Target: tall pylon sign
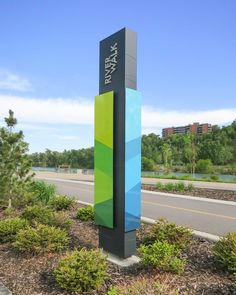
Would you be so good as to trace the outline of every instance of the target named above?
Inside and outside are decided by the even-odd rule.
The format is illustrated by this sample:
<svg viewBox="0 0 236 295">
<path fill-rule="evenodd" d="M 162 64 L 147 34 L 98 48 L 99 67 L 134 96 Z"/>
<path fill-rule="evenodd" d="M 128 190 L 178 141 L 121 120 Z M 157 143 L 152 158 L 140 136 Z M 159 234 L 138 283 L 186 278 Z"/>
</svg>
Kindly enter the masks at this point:
<svg viewBox="0 0 236 295">
<path fill-rule="evenodd" d="M 124 28 L 100 42 L 99 81 L 99 95 L 95 97 L 95 188 L 94 192 L 95 200 L 95 222 L 99 227 L 99 244 L 105 251 L 123 258 L 127 258 L 136 253 L 136 231 L 140 226 L 141 204 L 141 94 L 137 90 L 137 38 L 136 33 L 126 28 Z"/>
</svg>

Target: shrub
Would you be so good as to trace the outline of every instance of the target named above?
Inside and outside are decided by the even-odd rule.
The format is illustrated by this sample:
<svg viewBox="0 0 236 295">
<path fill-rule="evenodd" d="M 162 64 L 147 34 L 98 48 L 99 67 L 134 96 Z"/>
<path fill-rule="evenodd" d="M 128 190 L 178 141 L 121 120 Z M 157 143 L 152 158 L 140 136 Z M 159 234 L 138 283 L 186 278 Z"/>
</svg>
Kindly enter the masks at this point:
<svg viewBox="0 0 236 295">
<path fill-rule="evenodd" d="M 56 192 L 56 188 L 55 185 L 46 183 L 47 182 L 41 181 L 33 181 L 29 186 L 27 190 L 35 195 L 35 202 L 37 203 L 41 203 L 45 205 L 54 197 Z"/>
<path fill-rule="evenodd" d="M 138 249 L 140 254 L 142 263 L 145 265 L 149 265 L 161 270 L 174 272 L 179 274 L 180 273 L 184 271 L 185 263 L 185 261 L 178 258 L 178 256 L 180 253 L 180 249 L 179 249 L 174 245 L 169 244 L 167 241 L 157 241 L 152 244 L 148 245 L 141 245 L 139 249 Z"/>
<path fill-rule="evenodd" d="M 160 219 L 156 221 L 156 222 L 152 227 L 150 233 L 147 238 L 146 243 L 150 243 L 154 241 L 162 241 L 160 242 L 166 241 L 170 244 L 174 244 L 177 248 L 182 249 L 186 248 L 190 242 L 192 237 L 192 231 L 189 229 L 185 227 L 181 226 L 179 226 L 173 223 L 169 223 L 166 219 Z"/>
<path fill-rule="evenodd" d="M 174 189 L 177 191 L 181 191 L 180 192 L 185 190 L 185 184 L 182 182 L 177 182 L 179 183 L 175 183 Z"/>
<path fill-rule="evenodd" d="M 16 241 L 12 244 L 16 249 L 20 251 L 24 251 L 36 254 L 48 252 L 57 252 L 62 250 L 68 246 L 69 242 L 69 238 L 67 234 L 64 230 L 51 226 L 39 224 L 35 228 L 31 227 L 19 231 L 16 237 Z"/>
<path fill-rule="evenodd" d="M 186 190 L 191 192 L 192 191 L 193 191 L 194 186 L 192 185 L 194 184 L 188 184 L 186 188 Z"/>
<path fill-rule="evenodd" d="M 72 221 L 69 217 L 69 215 L 64 212 L 54 212 L 51 208 L 37 205 L 34 206 L 25 208 L 25 209 L 22 214 L 22 217 L 26 219 L 30 222 L 31 225 L 41 224 L 54 226 L 62 228 L 69 229 L 72 223 Z"/>
<path fill-rule="evenodd" d="M 219 176 L 215 175 L 211 175 L 210 178 L 211 180 L 215 181 L 219 181 Z"/>
<path fill-rule="evenodd" d="M 212 163 L 210 159 L 201 159 L 197 161 L 196 166 L 196 172 L 203 173 L 204 173 L 208 174 L 213 172 L 213 167 Z"/>
<path fill-rule="evenodd" d="M 52 221 L 51 220 L 51 225 L 69 230 L 71 226 L 73 223 L 73 221 L 66 212 L 58 212 L 54 213 Z"/>
<path fill-rule="evenodd" d="M 92 206 L 86 206 L 82 208 L 79 208 L 77 211 L 77 218 L 82 221 L 90 221 L 94 220 L 94 210 Z"/>
<path fill-rule="evenodd" d="M 156 188 L 162 190 L 163 188 L 163 184 L 161 182 L 157 182 L 156 184 Z"/>
<path fill-rule="evenodd" d="M 61 195 L 58 195 L 54 197 L 49 201 L 49 206 L 58 211 L 64 210 L 68 210 L 72 208 L 75 204 L 75 200 L 76 199 Z"/>
<path fill-rule="evenodd" d="M 34 206 L 30 206 L 25 208 L 22 214 L 22 217 L 28 220 L 31 224 L 40 223 L 49 225 L 53 224 L 54 216 L 52 209 L 40 205 L 36 205 Z"/>
<path fill-rule="evenodd" d="M 236 272 L 236 232 L 231 232 L 226 235 L 226 237 L 221 238 L 215 245 L 213 249 L 213 253 L 214 253 L 218 261 L 231 272 Z"/>
<path fill-rule="evenodd" d="M 29 224 L 27 220 L 16 217 L 17 218 L 11 218 L 0 221 L 0 243 L 10 242 L 14 241 L 17 233 L 22 229 L 28 228 Z"/>
<path fill-rule="evenodd" d="M 175 186 L 173 183 L 167 183 L 168 184 L 165 184 L 164 188 L 166 191 L 170 191 L 169 192 L 174 190 Z"/>
<path fill-rule="evenodd" d="M 166 284 L 165 284 L 151 280 L 149 280 L 144 278 L 134 282 L 130 285 L 128 286 L 114 287 L 109 290 L 106 295 L 162 295 L 160 294 L 176 295 L 178 294 L 177 290 L 172 290 L 174 289 Z"/>
<path fill-rule="evenodd" d="M 75 250 L 60 261 L 56 269 L 54 270 L 55 278 L 60 287 L 71 291 L 80 292 L 89 292 L 93 290 L 99 290 L 104 282 L 104 280 L 108 277 L 107 270 L 107 264 L 106 257 L 98 250 L 87 250 L 83 248 L 79 251 Z"/>
<path fill-rule="evenodd" d="M 2 213 L 3 213 L 4 216 L 9 217 L 13 215 L 15 211 L 16 210 L 12 207 L 7 207 L 9 208 L 4 209 Z"/>
</svg>

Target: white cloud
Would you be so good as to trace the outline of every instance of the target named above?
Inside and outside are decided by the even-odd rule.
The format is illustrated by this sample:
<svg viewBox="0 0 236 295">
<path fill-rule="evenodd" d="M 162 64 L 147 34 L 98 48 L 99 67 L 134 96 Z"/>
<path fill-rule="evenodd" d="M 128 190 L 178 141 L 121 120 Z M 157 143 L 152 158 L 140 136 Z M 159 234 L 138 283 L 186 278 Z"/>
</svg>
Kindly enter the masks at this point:
<svg viewBox="0 0 236 295">
<path fill-rule="evenodd" d="M 32 89 L 31 82 L 30 84 L 29 80 L 23 77 L 21 77 L 15 74 L 5 70 L 0 69 L 0 89 L 7 90 L 14 90 L 23 92 L 26 91 L 31 91 Z"/>
<path fill-rule="evenodd" d="M 0 118 L 2 119 L 7 116 L 9 108 L 14 111 L 19 123 L 28 124 L 28 129 L 31 124 L 32 129 L 40 128 L 36 125 L 45 124 L 82 124 L 93 125 L 94 117 L 94 105 L 93 100 L 84 99 L 80 98 L 76 99 L 56 98 L 43 99 L 33 98 L 28 98 L 16 96 L 9 96 L 0 95 Z M 178 126 L 189 124 L 195 122 L 216 124 L 223 125 L 232 122 L 236 117 L 236 108 L 210 110 L 206 111 L 176 110 L 164 110 L 147 106 L 143 106 L 142 111 L 142 127 L 145 134 L 153 132 L 160 133 L 161 129 L 165 127 Z M 71 138 L 66 140 L 75 140 Z"/>
<path fill-rule="evenodd" d="M 168 127 L 185 125 L 190 124 L 194 122 L 206 123 L 215 124 L 221 125 L 231 123 L 236 117 L 236 108 L 228 109 L 221 109 L 202 111 L 184 110 L 180 111 L 172 110 L 165 110 L 157 109 L 145 106 L 144 106 L 142 110 L 142 123 L 145 128 L 163 128 Z"/>
<path fill-rule="evenodd" d="M 93 101 L 91 101 L 79 98 L 77 99 L 52 98 L 46 99 L 26 98 L 17 96 L 8 96 L 0 95 L 0 119 L 7 116 L 9 108 L 13 110 L 19 122 L 30 123 L 36 124 L 34 123 L 65 124 L 93 124 L 93 112 L 94 114 L 93 105 Z"/>
</svg>

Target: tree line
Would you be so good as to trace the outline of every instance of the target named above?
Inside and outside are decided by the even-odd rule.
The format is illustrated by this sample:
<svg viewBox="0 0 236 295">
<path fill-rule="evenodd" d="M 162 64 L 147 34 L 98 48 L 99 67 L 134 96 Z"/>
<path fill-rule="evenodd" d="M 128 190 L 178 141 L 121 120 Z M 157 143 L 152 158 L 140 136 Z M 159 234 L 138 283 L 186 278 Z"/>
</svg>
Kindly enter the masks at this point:
<svg viewBox="0 0 236 295">
<path fill-rule="evenodd" d="M 142 170 L 149 171 L 159 170 L 161 168 L 167 171 L 175 169 L 178 167 L 184 171 L 193 173 L 197 170 L 203 170 L 201 172 L 211 172 L 212 166 L 215 165 L 230 165 L 235 167 L 236 163 L 236 122 L 234 122 L 230 125 L 225 127 L 213 126 L 211 133 L 199 135 L 189 134 L 174 134 L 167 138 L 162 138 L 158 135 L 153 133 L 142 136 Z M 93 169 L 94 163 L 93 147 L 76 150 L 65 150 L 62 152 L 52 151 L 48 149 L 42 153 L 34 153 L 30 155 L 33 165 L 39 167 L 57 167 L 61 165 L 68 165 L 72 168 L 80 168 Z M 204 169 L 210 171 L 203 171 Z"/>
</svg>

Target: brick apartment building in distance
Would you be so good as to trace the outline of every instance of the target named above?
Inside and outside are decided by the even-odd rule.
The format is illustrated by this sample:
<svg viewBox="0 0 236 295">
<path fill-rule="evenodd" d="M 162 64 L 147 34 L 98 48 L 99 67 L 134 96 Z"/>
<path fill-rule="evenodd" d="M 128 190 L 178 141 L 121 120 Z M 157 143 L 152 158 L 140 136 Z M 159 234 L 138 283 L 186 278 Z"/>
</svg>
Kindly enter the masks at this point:
<svg viewBox="0 0 236 295">
<path fill-rule="evenodd" d="M 201 134 L 208 133 L 212 131 L 212 125 L 207 123 L 201 124 L 197 123 L 190 124 L 185 126 L 177 127 L 171 127 L 162 129 L 162 137 L 165 138 L 166 138 L 173 134 L 188 134 L 186 133 Z"/>
</svg>

